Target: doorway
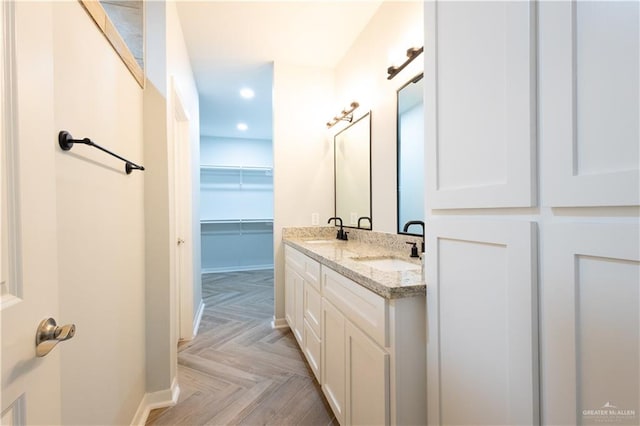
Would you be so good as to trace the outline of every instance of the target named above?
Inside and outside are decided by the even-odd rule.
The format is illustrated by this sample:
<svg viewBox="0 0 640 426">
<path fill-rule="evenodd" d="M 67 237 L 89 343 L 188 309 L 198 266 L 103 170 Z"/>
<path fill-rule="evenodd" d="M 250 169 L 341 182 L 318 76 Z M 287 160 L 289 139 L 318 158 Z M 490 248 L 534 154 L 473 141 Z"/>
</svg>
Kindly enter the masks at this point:
<svg viewBox="0 0 640 426">
<path fill-rule="evenodd" d="M 273 67 L 271 63 L 250 67 L 242 67 L 217 80 L 210 93 L 201 93 L 200 191 L 201 253 L 203 274 L 273 269 L 273 154 L 272 131 L 272 91 Z"/>
</svg>

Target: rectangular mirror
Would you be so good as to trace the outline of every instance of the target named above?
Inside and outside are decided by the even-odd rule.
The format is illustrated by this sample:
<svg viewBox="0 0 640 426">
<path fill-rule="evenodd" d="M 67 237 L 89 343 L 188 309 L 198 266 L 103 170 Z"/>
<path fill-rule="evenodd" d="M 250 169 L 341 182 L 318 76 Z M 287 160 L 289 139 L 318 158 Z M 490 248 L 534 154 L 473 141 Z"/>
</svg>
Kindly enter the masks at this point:
<svg viewBox="0 0 640 426">
<path fill-rule="evenodd" d="M 372 229 L 371 214 L 371 143 L 370 135 L 371 131 L 371 113 L 369 112 L 335 135 L 334 141 L 335 199 L 335 216 L 342 218 L 344 226 L 351 227 L 360 227 L 366 229 Z"/>
<path fill-rule="evenodd" d="M 398 183 L 397 198 L 398 233 L 407 233 L 421 235 L 418 228 L 411 228 L 404 232 L 404 225 L 408 222 L 414 220 L 424 221 L 425 214 L 424 209 L 424 118 L 422 73 L 408 82 L 397 91 L 397 179 Z"/>
</svg>

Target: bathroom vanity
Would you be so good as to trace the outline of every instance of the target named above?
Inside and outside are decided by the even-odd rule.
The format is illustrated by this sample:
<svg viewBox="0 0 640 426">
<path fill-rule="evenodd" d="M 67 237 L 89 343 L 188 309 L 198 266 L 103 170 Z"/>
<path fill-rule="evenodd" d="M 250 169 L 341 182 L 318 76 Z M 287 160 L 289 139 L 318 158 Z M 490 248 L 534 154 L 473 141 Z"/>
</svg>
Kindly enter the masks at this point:
<svg viewBox="0 0 640 426">
<path fill-rule="evenodd" d="M 352 229 L 349 241 L 336 240 L 333 234 L 313 234 L 313 228 L 287 228 L 283 233 L 285 256 L 285 316 L 340 425 L 362 424 L 389 425 L 426 424 L 426 376 L 425 285 L 420 259 L 409 258 L 410 248 L 406 243 L 418 241 L 415 237 L 379 233 Z"/>
</svg>

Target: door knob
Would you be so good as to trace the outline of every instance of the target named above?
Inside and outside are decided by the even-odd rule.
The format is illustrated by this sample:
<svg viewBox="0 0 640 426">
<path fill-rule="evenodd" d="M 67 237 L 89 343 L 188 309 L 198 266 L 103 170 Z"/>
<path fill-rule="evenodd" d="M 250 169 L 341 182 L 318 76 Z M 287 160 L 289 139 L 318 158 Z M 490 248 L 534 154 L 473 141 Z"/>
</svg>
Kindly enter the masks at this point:
<svg viewBox="0 0 640 426">
<path fill-rule="evenodd" d="M 48 354 L 58 343 L 72 338 L 75 334 L 76 328 L 74 324 L 69 324 L 62 326 L 57 326 L 56 322 L 52 317 L 41 321 L 38 327 L 36 335 L 36 357 L 42 357 Z"/>
</svg>

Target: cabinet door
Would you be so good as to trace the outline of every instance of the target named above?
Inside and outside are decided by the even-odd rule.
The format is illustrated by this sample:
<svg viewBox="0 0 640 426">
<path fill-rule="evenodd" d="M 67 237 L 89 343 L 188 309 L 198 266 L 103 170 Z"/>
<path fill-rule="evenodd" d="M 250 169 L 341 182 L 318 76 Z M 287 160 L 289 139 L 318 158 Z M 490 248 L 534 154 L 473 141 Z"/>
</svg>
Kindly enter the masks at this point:
<svg viewBox="0 0 640 426">
<path fill-rule="evenodd" d="M 302 347 L 303 319 L 303 293 L 304 283 L 301 276 L 288 262 L 285 266 L 285 318 L 298 342 Z"/>
<path fill-rule="evenodd" d="M 536 183 L 532 177 L 535 170 L 536 133 L 535 38 L 535 3 L 526 1 L 468 2 L 446 1 L 427 1 L 424 8 L 425 26 L 425 135 L 427 199 L 430 209 L 523 207 L 535 205 Z"/>
<path fill-rule="evenodd" d="M 285 318 L 290 327 L 292 331 L 295 327 L 294 293 L 295 285 L 295 281 L 297 277 L 297 273 L 287 261 L 285 264 Z"/>
<path fill-rule="evenodd" d="M 303 347 L 304 309 L 304 281 L 301 275 L 294 271 L 296 277 L 293 282 L 294 284 L 294 292 L 293 296 L 294 300 L 294 313 L 295 317 L 294 322 L 295 323 L 293 331 L 296 338 L 301 347 Z"/>
<path fill-rule="evenodd" d="M 546 385 L 542 403 L 543 411 L 543 424 L 638 424 L 640 356 L 640 287 L 640 227 L 636 224 L 557 223 L 546 225 L 543 235 L 545 249 L 543 260 L 541 335 L 545 337 L 541 355 L 546 364 L 541 378 Z"/>
<path fill-rule="evenodd" d="M 441 219 L 431 221 L 427 242 L 426 282 L 431 283 L 427 288 L 428 339 L 427 344 L 427 411 L 430 424 L 539 424 L 538 384 L 537 303 L 537 249 L 535 224 L 517 221 L 466 221 Z"/>
<path fill-rule="evenodd" d="M 322 358 L 321 362 L 322 384 L 322 389 L 339 423 L 344 425 L 345 413 L 345 319 L 341 312 L 325 299 L 323 299 L 322 306 Z"/>
<path fill-rule="evenodd" d="M 347 321 L 345 326 L 346 334 L 346 391 L 347 395 L 346 414 L 346 424 L 355 425 L 389 425 L 389 355 L 371 339 L 355 326 Z"/>
<path fill-rule="evenodd" d="M 564 1 L 560 2 L 539 2 L 540 65 L 539 90 L 541 106 L 540 111 L 543 199 L 548 206 L 628 206 L 640 204 L 640 129 L 638 123 L 640 108 L 638 94 L 640 87 L 640 4 L 636 1 L 622 2 L 596 1 Z"/>
<path fill-rule="evenodd" d="M 304 317 L 307 322 L 308 320 L 309 325 L 318 337 L 321 333 L 321 313 L 322 299 L 320 293 L 307 281 L 305 281 L 304 290 Z"/>
<path fill-rule="evenodd" d="M 321 370 L 321 340 L 310 325 L 306 318 L 304 320 L 304 329 L 303 338 L 304 340 L 303 351 L 310 367 L 319 383 L 322 383 Z"/>
</svg>

